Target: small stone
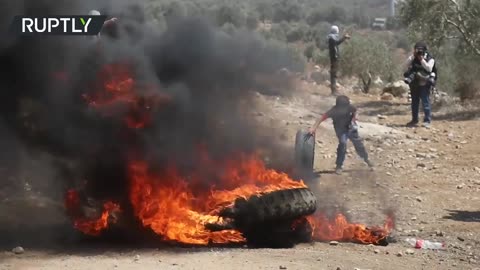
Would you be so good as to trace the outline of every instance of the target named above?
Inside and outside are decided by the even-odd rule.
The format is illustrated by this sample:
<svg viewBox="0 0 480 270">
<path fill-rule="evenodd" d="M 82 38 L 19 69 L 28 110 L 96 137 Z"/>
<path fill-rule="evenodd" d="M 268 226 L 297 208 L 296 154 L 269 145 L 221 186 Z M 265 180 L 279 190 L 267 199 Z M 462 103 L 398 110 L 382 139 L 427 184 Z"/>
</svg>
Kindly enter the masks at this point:
<svg viewBox="0 0 480 270">
<path fill-rule="evenodd" d="M 428 156 L 424 153 L 418 153 L 417 152 L 416 157 L 421 158 L 425 158 Z"/>
<path fill-rule="evenodd" d="M 279 266 L 279 269 L 287 269 L 287 267 L 285 266 Z"/>
<path fill-rule="evenodd" d="M 114 268 L 118 268 L 118 265 L 116 264 L 114 264 Z"/>
<path fill-rule="evenodd" d="M 416 199 L 418 202 L 422 202 L 423 201 L 421 197 L 416 197 Z"/>
<path fill-rule="evenodd" d="M 330 241 L 329 244 L 333 246 L 335 246 L 339 245 L 339 242 L 337 241 Z"/>
<path fill-rule="evenodd" d="M 386 172 L 386 175 L 391 176 L 393 176 L 393 174 L 389 172 Z"/>
<path fill-rule="evenodd" d="M 408 139 L 414 139 L 414 136 L 413 136 L 409 134 L 407 134 L 406 137 Z M 409 148 L 409 150 L 410 150 L 410 149 Z M 413 150 L 412 151 L 413 153 Z"/>
<path fill-rule="evenodd" d="M 22 254 L 26 251 L 22 248 L 24 247 L 18 246 L 14 248 L 13 247 L 12 252 L 15 254 L 19 254 L 17 255 Z"/>
<path fill-rule="evenodd" d="M 465 186 L 465 184 L 463 183 L 461 184 L 456 186 L 457 189 L 463 189 Z"/>
<path fill-rule="evenodd" d="M 426 164 L 424 163 L 419 163 L 418 162 L 417 167 L 424 168 L 426 167 Z"/>
<path fill-rule="evenodd" d="M 470 265 L 471 264 L 476 264 L 477 262 L 475 259 L 471 258 L 469 260 Z"/>
<path fill-rule="evenodd" d="M 402 257 L 403 255 L 403 253 L 401 251 L 397 253 L 396 256 L 398 257 Z"/>
<path fill-rule="evenodd" d="M 387 117 L 383 115 L 377 115 L 378 119 L 387 119 Z"/>
<path fill-rule="evenodd" d="M 138 254 L 134 256 L 134 261 L 139 261 L 140 259 L 140 254 L 139 256 Z"/>
<path fill-rule="evenodd" d="M 379 254 L 380 252 L 380 250 L 379 249 L 375 249 L 374 252 L 375 254 Z"/>
<path fill-rule="evenodd" d="M 460 144 L 467 144 L 469 142 L 467 141 L 461 141 Z"/>
<path fill-rule="evenodd" d="M 418 217 L 414 216 L 410 219 L 413 221 L 417 220 L 417 218 Z"/>
<path fill-rule="evenodd" d="M 443 237 L 445 235 L 444 232 L 443 232 L 439 230 L 438 229 L 435 233 L 436 236 Z"/>
<path fill-rule="evenodd" d="M 415 253 L 413 249 L 407 249 L 405 252 L 405 254 L 409 255 L 413 255 Z"/>
<path fill-rule="evenodd" d="M 463 242 L 464 241 L 466 240 L 462 237 L 460 235 L 459 237 L 458 235 L 457 239 Z"/>
<path fill-rule="evenodd" d="M 341 270 L 341 268 L 339 267 L 337 267 L 336 270 Z"/>
</svg>

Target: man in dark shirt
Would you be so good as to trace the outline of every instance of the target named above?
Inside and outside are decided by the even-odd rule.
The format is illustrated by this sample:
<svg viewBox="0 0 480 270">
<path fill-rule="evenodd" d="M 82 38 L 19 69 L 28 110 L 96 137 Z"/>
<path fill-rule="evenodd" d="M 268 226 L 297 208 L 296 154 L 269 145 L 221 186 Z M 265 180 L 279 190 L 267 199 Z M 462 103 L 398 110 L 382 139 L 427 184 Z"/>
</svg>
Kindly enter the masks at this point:
<svg viewBox="0 0 480 270">
<path fill-rule="evenodd" d="M 337 25 L 333 25 L 327 39 L 328 41 L 329 52 L 331 67 L 330 71 L 330 75 L 331 89 L 332 95 L 336 95 L 338 94 L 336 85 L 337 81 L 336 82 L 337 77 L 339 56 L 339 45 L 351 37 L 347 33 L 341 39 L 339 35 L 339 29 Z"/>
<path fill-rule="evenodd" d="M 358 155 L 362 158 L 371 169 L 373 169 L 373 165 L 369 158 L 361 137 L 359 136 L 356 122 L 357 114 L 357 110 L 352 104 L 351 106 L 348 96 L 337 96 L 336 105 L 324 114 L 318 119 L 313 127 L 309 131 L 310 134 L 314 134 L 319 125 L 328 118 L 332 118 L 334 127 L 339 143 L 337 148 L 336 171 L 337 174 L 341 174 L 346 154 L 347 146 L 347 141 L 349 138 L 352 142 Z"/>
</svg>

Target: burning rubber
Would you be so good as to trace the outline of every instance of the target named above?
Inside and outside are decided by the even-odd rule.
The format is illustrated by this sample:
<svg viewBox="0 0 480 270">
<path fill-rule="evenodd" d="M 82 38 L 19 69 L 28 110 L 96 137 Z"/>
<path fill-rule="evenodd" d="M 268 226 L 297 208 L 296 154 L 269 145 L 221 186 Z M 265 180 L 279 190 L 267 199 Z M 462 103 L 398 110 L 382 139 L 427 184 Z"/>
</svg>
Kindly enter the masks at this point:
<svg viewBox="0 0 480 270">
<path fill-rule="evenodd" d="M 307 188 L 301 188 L 276 191 L 262 195 L 256 195 L 247 199 L 243 198 L 238 198 L 232 207 L 225 208 L 220 212 L 220 216 L 232 220 L 224 224 L 206 224 L 207 228 L 216 231 L 226 229 L 234 229 L 240 231 L 246 237 L 248 245 L 256 247 L 290 247 L 297 243 L 304 242 L 308 242 L 312 240 L 312 229 L 305 217 L 314 213 L 316 209 L 316 205 L 317 201 L 315 195 Z"/>
</svg>

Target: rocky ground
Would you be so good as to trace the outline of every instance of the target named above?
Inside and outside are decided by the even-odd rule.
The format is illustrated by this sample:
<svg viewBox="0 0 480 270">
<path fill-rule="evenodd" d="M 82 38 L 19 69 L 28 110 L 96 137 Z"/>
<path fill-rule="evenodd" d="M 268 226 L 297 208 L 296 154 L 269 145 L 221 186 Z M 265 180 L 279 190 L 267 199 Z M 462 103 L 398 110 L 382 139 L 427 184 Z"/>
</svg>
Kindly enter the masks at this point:
<svg viewBox="0 0 480 270">
<path fill-rule="evenodd" d="M 379 95 L 349 94 L 360 110 L 360 133 L 365 139 L 367 148 L 376 166 L 375 172 L 369 172 L 350 146 L 344 174 L 339 176 L 332 173 L 335 160 L 336 140 L 330 122 L 323 123 L 316 136 L 317 143 L 315 165 L 319 177 L 309 184 L 317 193 L 321 204 L 325 206 L 343 208 L 353 221 L 371 224 L 382 224 L 387 209 L 394 212 L 396 220 L 396 227 L 393 237 L 396 241 L 385 247 L 381 247 L 344 243 L 333 245 L 326 243 L 303 244 L 291 249 L 270 250 L 264 249 L 255 250 L 239 248 L 192 248 L 130 249 L 108 248 L 68 249 L 48 251 L 25 248 L 16 254 L 6 247 L 0 255 L 0 269 L 178 269 L 394 269 L 480 269 L 480 155 L 478 109 L 458 109 L 448 105 L 436 111 L 431 129 L 402 127 L 409 121 L 409 107 L 406 99 L 381 100 Z M 283 97 L 256 95 L 260 109 L 253 112 L 254 116 L 272 127 L 272 136 L 277 136 L 287 144 L 292 145 L 297 129 L 310 127 L 317 117 L 334 103 L 334 99 L 329 96 L 327 87 L 302 81 L 293 97 Z M 447 243 L 447 249 L 443 251 L 420 250 L 409 247 L 404 240 L 407 236 Z"/>
</svg>

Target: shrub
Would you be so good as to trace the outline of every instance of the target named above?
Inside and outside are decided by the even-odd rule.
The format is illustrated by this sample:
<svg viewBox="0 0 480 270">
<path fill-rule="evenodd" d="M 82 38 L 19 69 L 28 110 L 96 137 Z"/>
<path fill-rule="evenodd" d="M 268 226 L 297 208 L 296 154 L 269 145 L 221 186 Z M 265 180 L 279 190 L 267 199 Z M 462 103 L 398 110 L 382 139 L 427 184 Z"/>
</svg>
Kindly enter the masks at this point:
<svg viewBox="0 0 480 270">
<path fill-rule="evenodd" d="M 394 62 L 393 54 L 388 45 L 384 42 L 378 39 L 372 39 L 372 38 L 355 35 L 351 40 L 346 43 L 341 51 L 341 70 L 343 75 L 352 76 L 358 76 L 361 80 L 363 84 L 363 91 L 368 93 L 373 78 L 379 77 L 386 81 L 391 81 L 399 78 L 401 65 Z"/>
</svg>

